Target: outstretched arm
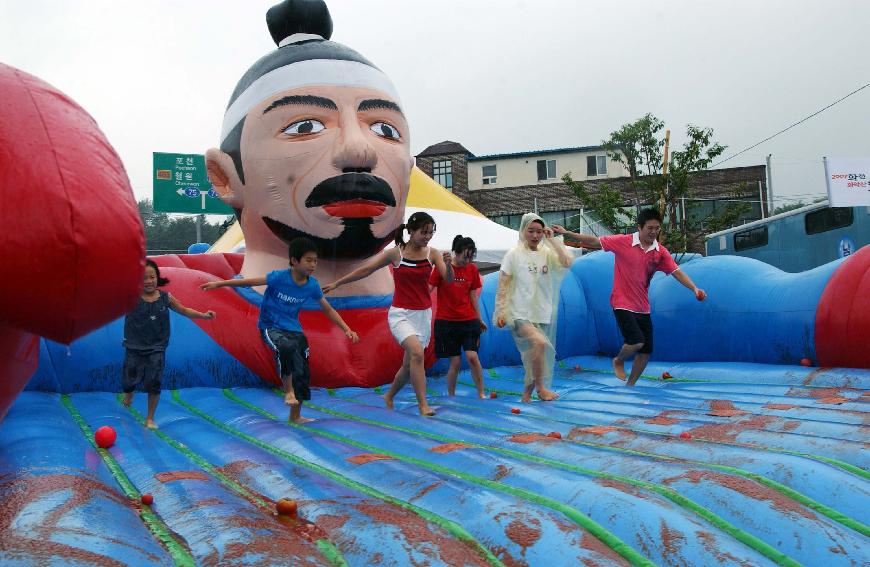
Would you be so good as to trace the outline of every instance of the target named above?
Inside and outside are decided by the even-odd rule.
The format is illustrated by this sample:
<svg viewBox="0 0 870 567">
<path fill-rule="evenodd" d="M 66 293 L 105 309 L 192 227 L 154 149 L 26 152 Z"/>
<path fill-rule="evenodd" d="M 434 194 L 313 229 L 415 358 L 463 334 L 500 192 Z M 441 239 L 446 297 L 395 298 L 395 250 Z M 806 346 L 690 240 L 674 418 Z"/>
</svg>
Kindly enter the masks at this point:
<svg viewBox="0 0 870 567">
<path fill-rule="evenodd" d="M 672 276 L 684 286 L 693 292 L 698 301 L 704 301 L 707 296 L 705 291 L 697 287 L 691 279 L 683 270 L 678 269 L 671 274 Z"/>
<path fill-rule="evenodd" d="M 397 247 L 384 251 L 363 264 L 359 267 L 331 283 L 321 286 L 323 293 L 328 293 L 341 286 L 364 278 L 370 275 L 377 270 L 386 266 L 397 259 L 400 252 L 398 246 Z"/>
<path fill-rule="evenodd" d="M 171 309 L 172 309 L 180 314 L 192 319 L 211 319 L 216 316 L 215 312 L 211 310 L 205 312 L 201 312 L 184 306 L 173 296 L 170 296 L 169 304 Z"/>
<path fill-rule="evenodd" d="M 344 331 L 345 335 L 354 343 L 358 342 L 359 338 L 356 332 L 352 331 L 337 312 L 327 301 L 324 296 L 319 299 L 319 305 L 329 319 Z"/>
<path fill-rule="evenodd" d="M 507 292 L 512 280 L 512 276 L 500 271 L 495 303 L 495 320 L 496 324 L 499 328 L 503 328 L 506 324 Z"/>
<path fill-rule="evenodd" d="M 570 255 L 561 239 L 554 238 L 554 228 L 545 228 L 544 232 L 548 242 L 556 252 L 558 256 L 561 265 L 566 268 L 570 267 L 573 261 L 573 257 Z"/>
<path fill-rule="evenodd" d="M 560 225 L 555 224 L 551 226 L 555 233 L 564 235 L 579 242 L 583 246 L 590 249 L 601 249 L 601 244 L 599 238 L 593 235 L 590 235 L 569 231 Z"/>
<path fill-rule="evenodd" d="M 266 285 L 266 276 L 255 276 L 257 277 L 242 278 L 214 281 L 205 283 L 199 287 L 203 290 L 209 290 L 221 287 L 251 287 L 255 286 Z"/>
</svg>

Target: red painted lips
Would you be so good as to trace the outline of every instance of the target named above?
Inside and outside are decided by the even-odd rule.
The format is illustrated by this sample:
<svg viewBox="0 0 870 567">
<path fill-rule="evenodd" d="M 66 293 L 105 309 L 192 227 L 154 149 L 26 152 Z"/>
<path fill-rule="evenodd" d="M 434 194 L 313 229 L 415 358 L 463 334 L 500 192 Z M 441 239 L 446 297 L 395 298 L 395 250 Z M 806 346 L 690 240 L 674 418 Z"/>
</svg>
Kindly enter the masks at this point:
<svg viewBox="0 0 870 567">
<path fill-rule="evenodd" d="M 350 218 L 355 218 L 376 217 L 382 215 L 387 206 L 383 203 L 375 201 L 363 199 L 351 199 L 347 200 L 323 205 L 324 211 L 331 216 L 335 217 Z"/>
</svg>

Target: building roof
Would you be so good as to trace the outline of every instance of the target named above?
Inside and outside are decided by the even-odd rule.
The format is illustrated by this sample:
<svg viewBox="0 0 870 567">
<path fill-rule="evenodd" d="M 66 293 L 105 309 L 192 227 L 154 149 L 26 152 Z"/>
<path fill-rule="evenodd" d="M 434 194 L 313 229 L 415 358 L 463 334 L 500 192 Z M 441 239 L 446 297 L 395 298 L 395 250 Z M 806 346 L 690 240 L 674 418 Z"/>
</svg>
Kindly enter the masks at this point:
<svg viewBox="0 0 870 567">
<path fill-rule="evenodd" d="M 594 145 L 592 146 L 572 147 L 543 150 L 539 150 L 511 153 L 495 154 L 480 156 L 470 156 L 467 161 L 489 161 L 498 159 L 515 158 L 530 157 L 566 153 L 574 153 L 595 151 L 604 149 L 604 145 Z"/>
<path fill-rule="evenodd" d="M 429 146 L 415 157 L 418 157 L 434 156 L 452 154 L 466 154 L 471 157 L 473 157 L 472 153 L 468 151 L 465 147 L 458 143 L 448 140 Z"/>
</svg>

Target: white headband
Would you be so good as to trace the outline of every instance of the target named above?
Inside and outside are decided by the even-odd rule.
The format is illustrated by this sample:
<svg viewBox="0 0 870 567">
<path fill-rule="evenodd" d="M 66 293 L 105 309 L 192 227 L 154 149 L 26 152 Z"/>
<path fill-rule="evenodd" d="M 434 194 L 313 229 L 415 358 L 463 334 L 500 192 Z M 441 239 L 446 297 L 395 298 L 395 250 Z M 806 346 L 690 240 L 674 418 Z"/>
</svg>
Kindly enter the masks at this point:
<svg viewBox="0 0 870 567">
<path fill-rule="evenodd" d="M 293 88 L 316 85 L 329 85 L 349 87 L 364 87 L 380 91 L 386 94 L 399 104 L 399 98 L 394 86 L 384 73 L 369 65 L 349 60 L 315 59 L 293 63 L 276 69 L 260 77 L 239 95 L 226 111 L 220 138 L 222 143 L 228 135 L 247 115 L 250 110 L 269 97 Z"/>
</svg>

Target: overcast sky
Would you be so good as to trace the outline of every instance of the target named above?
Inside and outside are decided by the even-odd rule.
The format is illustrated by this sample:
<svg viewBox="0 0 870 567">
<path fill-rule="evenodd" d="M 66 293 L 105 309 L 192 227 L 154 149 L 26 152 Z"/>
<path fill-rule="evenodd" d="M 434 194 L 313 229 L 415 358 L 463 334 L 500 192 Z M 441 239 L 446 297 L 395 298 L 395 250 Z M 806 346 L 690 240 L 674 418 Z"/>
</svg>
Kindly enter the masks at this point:
<svg viewBox="0 0 870 567">
<path fill-rule="evenodd" d="M 384 70 L 397 86 L 411 127 L 411 147 L 414 154 L 439 141 L 453 140 L 480 155 L 598 144 L 617 128 L 651 111 L 672 130 L 672 147 L 682 144 L 687 123 L 714 128 L 716 140 L 729 147 L 724 157 L 743 150 L 870 82 L 870 3 L 865 0 L 719 0 L 586 2 L 567 0 L 442 0 L 436 3 L 407 0 L 329 0 L 335 30 L 332 39 L 354 48 Z M 265 12 L 275 1 L 239 0 L 182 1 L 0 0 L 0 61 L 38 76 L 65 92 L 92 114 L 122 157 L 138 199 L 151 195 L 151 151 L 199 153 L 217 145 L 223 112 L 236 82 L 255 60 L 274 48 L 265 24 Z M 823 196 L 825 188 L 821 156 L 870 156 L 870 86 L 819 115 L 751 151 L 721 166 L 758 165 L 771 153 L 774 196 Z"/>
</svg>

